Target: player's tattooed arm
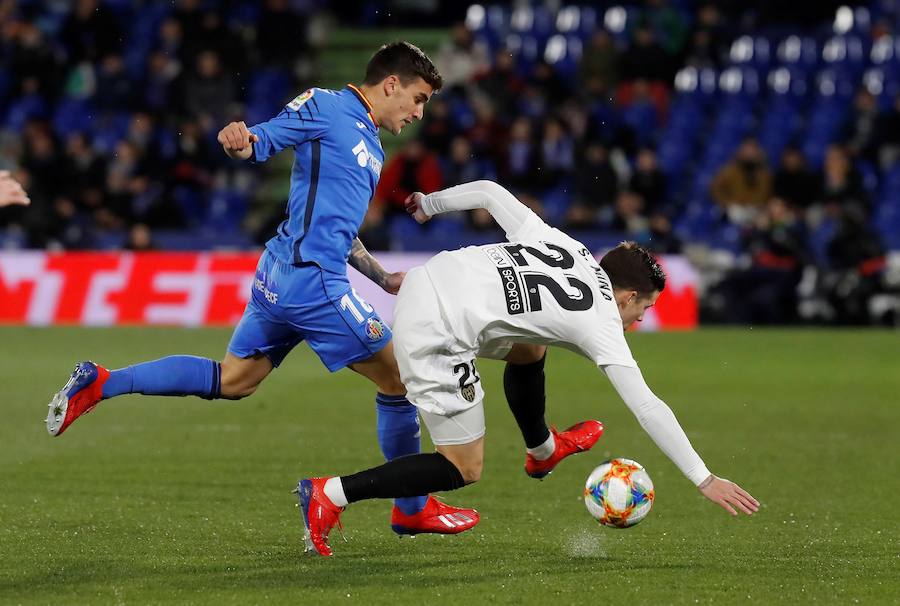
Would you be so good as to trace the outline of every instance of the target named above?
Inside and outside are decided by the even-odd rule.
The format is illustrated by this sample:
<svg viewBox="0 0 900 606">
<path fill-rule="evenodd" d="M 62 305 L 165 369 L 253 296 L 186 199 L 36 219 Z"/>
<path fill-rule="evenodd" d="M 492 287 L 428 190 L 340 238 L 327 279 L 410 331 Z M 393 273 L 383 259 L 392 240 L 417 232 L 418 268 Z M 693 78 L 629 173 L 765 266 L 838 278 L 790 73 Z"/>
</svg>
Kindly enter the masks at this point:
<svg viewBox="0 0 900 606">
<path fill-rule="evenodd" d="M 391 273 L 386 271 L 381 265 L 367 250 L 360 240 L 357 237 L 352 244 L 348 259 L 348 263 L 354 268 L 368 278 L 377 284 L 386 291 L 392 294 L 396 294 L 399 290 L 401 284 L 406 272 L 397 272 Z"/>
</svg>

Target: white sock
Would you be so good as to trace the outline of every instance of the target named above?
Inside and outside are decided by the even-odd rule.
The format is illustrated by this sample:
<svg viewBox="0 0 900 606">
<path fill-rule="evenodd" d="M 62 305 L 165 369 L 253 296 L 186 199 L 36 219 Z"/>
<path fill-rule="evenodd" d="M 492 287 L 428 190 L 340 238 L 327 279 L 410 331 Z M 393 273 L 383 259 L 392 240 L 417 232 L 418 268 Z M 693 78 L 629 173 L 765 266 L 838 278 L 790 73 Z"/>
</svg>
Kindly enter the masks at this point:
<svg viewBox="0 0 900 606">
<path fill-rule="evenodd" d="M 340 477 L 332 477 L 327 480 L 324 486 L 324 493 L 337 507 L 346 507 L 348 504 Z"/>
<path fill-rule="evenodd" d="M 533 456 L 536 460 L 545 460 L 552 456 L 552 455 L 555 450 L 555 442 L 553 434 L 551 432 L 547 440 L 536 448 L 528 448 L 527 452 Z"/>
</svg>

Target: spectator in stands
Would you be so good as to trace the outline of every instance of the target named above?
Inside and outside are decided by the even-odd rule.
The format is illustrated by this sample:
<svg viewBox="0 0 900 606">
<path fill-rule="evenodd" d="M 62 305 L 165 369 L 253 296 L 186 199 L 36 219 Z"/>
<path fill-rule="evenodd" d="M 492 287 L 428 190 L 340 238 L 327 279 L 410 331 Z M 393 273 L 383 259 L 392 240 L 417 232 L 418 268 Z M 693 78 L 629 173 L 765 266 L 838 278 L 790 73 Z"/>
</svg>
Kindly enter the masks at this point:
<svg viewBox="0 0 900 606">
<path fill-rule="evenodd" d="M 463 136 L 457 136 L 452 141 L 449 155 L 442 164 L 442 168 L 444 187 L 452 186 L 484 179 L 495 180 L 496 176 L 490 162 L 474 154 L 470 140 Z"/>
<path fill-rule="evenodd" d="M 495 53 L 493 65 L 484 76 L 477 80 L 477 86 L 488 98 L 492 100 L 499 115 L 510 116 L 514 109 L 516 101 L 524 88 L 526 82 L 516 73 L 516 64 L 514 55 L 507 49 L 500 49 Z"/>
<path fill-rule="evenodd" d="M 865 159 L 870 161 L 874 164 L 877 160 L 877 146 L 880 136 L 878 131 L 879 115 L 877 100 L 868 90 L 862 89 L 855 95 L 853 110 L 845 129 L 846 133 L 846 150 L 852 157 Z"/>
<path fill-rule="evenodd" d="M 125 244 L 124 249 L 132 251 L 144 251 L 155 250 L 157 247 L 153 239 L 151 230 L 145 223 L 136 223 L 129 228 L 128 238 Z"/>
<path fill-rule="evenodd" d="M 569 135 L 560 119 L 552 115 L 544 121 L 540 143 L 538 179 L 540 188 L 545 191 L 565 185 L 575 169 L 575 148 L 573 140 Z"/>
<path fill-rule="evenodd" d="M 61 163 L 60 180 L 62 184 L 62 193 L 70 199 L 75 206 L 91 214 L 103 204 L 103 189 L 105 178 L 105 164 L 92 147 L 85 133 L 75 132 L 66 139 L 64 153 Z"/>
<path fill-rule="evenodd" d="M 732 159 L 717 172 L 713 179 L 710 192 L 715 202 L 720 205 L 729 220 L 734 224 L 741 225 L 751 223 L 758 213 L 759 209 L 765 205 L 771 193 L 771 175 L 767 166 L 764 152 L 756 140 L 751 137 L 743 141 Z"/>
<path fill-rule="evenodd" d="M 460 22 L 453 25 L 450 32 L 450 39 L 442 43 L 435 58 L 435 65 L 444 78 L 445 90 L 451 92 L 460 87 L 465 87 L 487 71 L 489 67 L 489 56 L 487 48 L 481 42 L 477 41 L 464 23 Z"/>
<path fill-rule="evenodd" d="M 95 102 L 99 109 L 120 111 L 132 109 L 134 105 L 133 100 L 132 84 L 126 73 L 124 60 L 120 54 L 110 53 L 101 58 L 96 74 L 96 85 L 101 94 L 95 96 Z"/>
<path fill-rule="evenodd" d="M 644 80 L 670 82 L 672 77 L 671 59 L 664 49 L 657 43 L 656 38 L 651 28 L 646 24 L 641 23 L 635 31 L 632 46 L 622 56 L 621 76 L 623 80 L 646 79 Z"/>
<path fill-rule="evenodd" d="M 869 225 L 866 215 L 857 207 L 850 207 L 841 214 L 836 232 L 826 248 L 830 267 L 823 274 L 821 282 L 824 293 L 835 314 L 835 320 L 840 324 L 860 325 L 870 323 L 869 302 L 872 296 L 884 290 L 883 277 L 886 266 L 885 252 L 878 235 Z"/>
<path fill-rule="evenodd" d="M 308 51 L 308 23 L 301 13 L 291 9 L 287 0 L 266 0 L 264 7 L 260 15 L 256 30 L 257 34 L 256 45 L 259 48 L 263 65 L 289 68 Z"/>
<path fill-rule="evenodd" d="M 588 45 L 584 49 L 582 58 L 579 67 L 579 76 L 580 86 L 583 91 L 587 91 L 593 96 L 603 95 L 614 89 L 618 85 L 619 54 L 609 33 L 601 29 L 593 34 Z"/>
<path fill-rule="evenodd" d="M 599 143 L 593 143 L 588 145 L 580 155 L 575 172 L 573 202 L 566 215 L 566 223 L 573 228 L 595 227 L 601 223 L 608 223 L 611 218 L 611 207 L 617 195 L 619 178 L 610 161 L 607 149 Z"/>
<path fill-rule="evenodd" d="M 659 169 L 656 153 L 652 148 L 644 147 L 639 150 L 636 158 L 635 169 L 631 176 L 629 183 L 629 189 L 642 197 L 645 204 L 645 212 L 649 215 L 665 209 L 667 205 L 667 186 L 665 174 Z"/>
<path fill-rule="evenodd" d="M 845 149 L 839 145 L 830 145 L 826 152 L 824 164 L 822 181 L 820 189 L 821 201 L 825 206 L 827 211 L 833 215 L 838 215 L 850 209 L 854 209 L 867 217 L 870 210 L 869 199 L 862 182 L 862 178 L 858 171 L 854 168 Z"/>
<path fill-rule="evenodd" d="M 437 153 L 442 156 L 446 156 L 450 149 L 451 142 L 457 130 L 451 119 L 448 103 L 445 99 L 436 97 L 429 102 L 429 112 L 425 115 L 418 133 L 425 147 Z"/>
<path fill-rule="evenodd" d="M 525 117 L 519 117 L 514 120 L 510 128 L 509 140 L 507 144 L 499 167 L 501 182 L 516 190 L 533 193 L 540 187 L 537 172 L 539 157 L 533 137 L 531 121 Z M 418 190 L 422 191 L 434 191 L 432 190 Z"/>
<path fill-rule="evenodd" d="M 33 23 L 21 21 L 17 23 L 10 23 L 2 28 L 4 37 L 4 53 L 8 53 L 4 68 L 9 71 L 14 83 L 21 83 L 28 78 L 36 79 L 36 90 L 46 94 L 57 94 L 60 89 L 61 66 L 56 63 L 52 47 L 39 27 Z"/>
<path fill-rule="evenodd" d="M 658 212 L 649 216 L 649 229 L 648 238 L 645 245 L 648 249 L 657 254 L 681 254 L 682 250 L 682 242 L 674 233 L 671 222 L 665 214 Z"/>
<path fill-rule="evenodd" d="M 897 162 L 900 157 L 900 93 L 894 99 L 892 107 L 882 116 L 879 129 L 882 139 L 882 143 L 879 153 L 879 163 L 882 170 L 887 171 L 898 164 Z"/>
<path fill-rule="evenodd" d="M 474 114 L 474 122 L 464 133 L 471 143 L 476 154 L 491 159 L 495 164 L 505 155 L 508 136 L 507 129 L 499 117 L 495 105 L 483 94 L 479 92 L 469 96 Z"/>
<path fill-rule="evenodd" d="M 647 7 L 641 12 L 641 17 L 657 34 L 661 45 L 670 56 L 679 56 L 684 48 L 688 33 L 688 25 L 681 11 L 671 6 L 668 0 L 646 0 Z"/>
<path fill-rule="evenodd" d="M 174 104 L 173 92 L 175 83 L 181 71 L 181 65 L 176 58 L 162 51 L 154 51 L 149 55 L 147 62 L 146 77 L 139 88 L 140 105 L 149 111 L 161 113 L 171 108 Z"/>
<path fill-rule="evenodd" d="M 626 234 L 628 239 L 647 241 L 649 237 L 649 222 L 645 212 L 645 201 L 638 193 L 628 190 L 621 191 L 616 199 L 614 213 L 612 220 L 609 226 L 612 230 Z"/>
<path fill-rule="evenodd" d="M 373 204 L 380 206 L 386 213 L 405 215 L 404 202 L 408 196 L 414 192 L 430 192 L 442 189 L 444 182 L 439 160 L 435 153 L 425 147 L 420 139 L 412 138 L 398 152 L 393 155 L 384 167 L 377 187 Z"/>
<path fill-rule="evenodd" d="M 184 100 L 186 112 L 195 117 L 206 116 L 213 123 L 217 124 L 223 122 L 233 111 L 233 105 L 236 99 L 234 79 L 223 71 L 219 57 L 213 50 L 204 50 L 198 55 L 195 63 L 193 76 L 187 79 L 184 85 Z"/>
<path fill-rule="evenodd" d="M 820 178 L 816 173 L 808 169 L 805 157 L 800 149 L 793 145 L 789 145 L 782 153 L 781 162 L 773 180 L 773 191 L 775 196 L 780 198 L 797 208 L 806 210 L 815 200 L 819 199 L 819 192 Z"/>
<path fill-rule="evenodd" d="M 747 324 L 781 324 L 793 321 L 797 316 L 797 286 L 802 275 L 803 267 L 808 263 L 809 255 L 805 226 L 787 202 L 779 198 L 771 198 L 766 204 L 762 213 L 757 216 L 752 227 L 745 235 L 745 247 L 750 257 L 751 263 L 749 268 L 735 270 L 712 290 L 712 300 L 720 300 L 722 319 L 728 322 Z"/>
<path fill-rule="evenodd" d="M 123 31 L 115 17 L 99 0 L 77 0 L 74 9 L 64 23 L 60 32 L 60 36 L 68 52 L 68 62 L 72 64 L 87 60 L 93 62 L 106 55 L 121 52 L 124 40 Z"/>
</svg>

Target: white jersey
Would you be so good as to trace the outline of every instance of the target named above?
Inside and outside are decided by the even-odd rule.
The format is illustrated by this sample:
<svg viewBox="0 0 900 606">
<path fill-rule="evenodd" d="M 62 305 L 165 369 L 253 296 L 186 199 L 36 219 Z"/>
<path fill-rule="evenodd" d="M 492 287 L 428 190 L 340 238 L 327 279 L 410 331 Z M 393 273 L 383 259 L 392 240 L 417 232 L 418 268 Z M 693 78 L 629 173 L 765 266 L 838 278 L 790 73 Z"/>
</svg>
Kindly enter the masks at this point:
<svg viewBox="0 0 900 606">
<path fill-rule="evenodd" d="M 506 244 L 475 246 L 436 255 L 424 265 L 436 292 L 442 310 L 455 338 L 477 352 L 496 351 L 499 343 L 515 341 L 561 346 L 585 356 L 600 366 L 612 364 L 637 367 L 624 337 L 623 326 L 609 278 L 585 246 L 557 229 L 551 228 L 529 211 L 530 215 Z"/>
<path fill-rule="evenodd" d="M 429 284 L 423 284 L 418 268 L 406 276 L 411 286 L 401 288 L 395 320 L 395 349 L 401 374 L 413 402 L 429 414 L 449 416 L 476 405 L 480 410 L 483 391 L 471 354 L 502 358 L 515 340 L 564 347 L 584 355 L 600 367 L 651 438 L 691 481 L 698 485 L 711 475 L 667 405 L 648 388 L 625 340 L 623 326 L 608 276 L 582 244 L 544 222 L 501 186 L 489 181 L 476 181 L 429 194 L 420 203 L 425 215 L 485 207 L 507 234 L 508 242 L 439 253 L 423 266 Z M 483 415 L 478 422 L 457 423 L 464 443 L 480 436 L 477 424 L 483 430 Z"/>
</svg>

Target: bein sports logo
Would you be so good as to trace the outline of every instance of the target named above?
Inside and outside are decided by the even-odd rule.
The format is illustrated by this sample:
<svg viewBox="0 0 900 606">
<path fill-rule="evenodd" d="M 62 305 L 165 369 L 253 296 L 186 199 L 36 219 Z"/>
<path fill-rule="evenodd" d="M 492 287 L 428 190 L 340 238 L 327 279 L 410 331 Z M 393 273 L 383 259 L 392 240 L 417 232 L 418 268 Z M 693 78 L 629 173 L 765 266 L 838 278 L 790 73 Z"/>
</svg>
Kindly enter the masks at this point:
<svg viewBox="0 0 900 606">
<path fill-rule="evenodd" d="M 377 176 L 379 176 L 382 168 L 382 163 L 369 152 L 363 140 L 361 138 L 359 142 L 352 150 L 352 153 L 356 155 L 357 164 L 361 167 L 369 166 Z"/>
</svg>

